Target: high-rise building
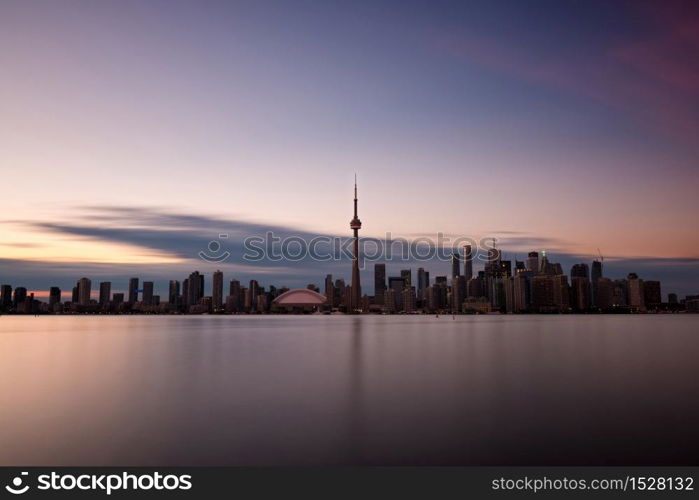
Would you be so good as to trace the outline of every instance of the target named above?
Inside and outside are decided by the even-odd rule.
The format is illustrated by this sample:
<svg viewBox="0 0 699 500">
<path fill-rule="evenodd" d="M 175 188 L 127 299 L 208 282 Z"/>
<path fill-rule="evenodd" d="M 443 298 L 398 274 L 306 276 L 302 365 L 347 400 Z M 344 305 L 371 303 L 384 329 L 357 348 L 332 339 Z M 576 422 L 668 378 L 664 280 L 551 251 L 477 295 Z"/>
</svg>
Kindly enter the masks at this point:
<svg viewBox="0 0 699 500">
<path fill-rule="evenodd" d="M 111 282 L 107 281 L 103 282 L 100 282 L 99 301 L 99 305 L 104 309 L 109 305 L 111 293 Z"/>
<path fill-rule="evenodd" d="M 187 297 L 186 306 L 198 305 L 203 297 L 203 275 L 200 274 L 199 271 L 193 271 L 187 279 Z"/>
<path fill-rule="evenodd" d="M 0 310 L 5 311 L 9 311 L 12 307 L 12 286 L 5 284 L 0 287 Z"/>
<path fill-rule="evenodd" d="M 589 278 L 589 269 L 586 263 L 580 263 L 579 264 L 575 264 L 571 267 L 570 276 L 572 278 L 578 277 L 583 278 Z"/>
<path fill-rule="evenodd" d="M 662 301 L 661 296 L 661 290 L 660 281 L 646 280 L 643 282 L 644 302 L 646 309 L 650 310 L 654 310 L 658 309 Z"/>
<path fill-rule="evenodd" d="M 60 303 L 61 301 L 61 289 L 58 287 L 51 287 L 49 291 L 49 306 L 52 310 L 55 305 Z"/>
<path fill-rule="evenodd" d="M 460 268 L 460 258 L 458 253 L 454 252 L 451 257 L 451 277 L 460 276 L 461 273 Z"/>
<path fill-rule="evenodd" d="M 463 274 L 467 283 L 473 276 L 473 258 L 474 258 L 471 245 L 466 245 L 463 247 L 464 251 L 464 272 Z"/>
<path fill-rule="evenodd" d="M 78 303 L 83 306 L 90 305 L 91 287 L 91 280 L 85 277 L 79 279 L 77 284 L 78 290 Z"/>
<path fill-rule="evenodd" d="M 600 278 L 603 277 L 603 267 L 602 262 L 597 260 L 593 260 L 592 264 L 591 273 L 591 280 L 593 283 Z"/>
<path fill-rule="evenodd" d="M 402 291 L 406 287 L 405 280 L 401 277 L 389 277 L 388 282 L 388 288 L 394 291 L 395 301 L 395 307 L 398 312 L 403 310 L 403 298 Z"/>
<path fill-rule="evenodd" d="M 400 271 L 400 275 L 401 277 L 404 281 L 404 287 L 408 287 L 412 286 L 412 273 L 411 269 L 405 269 Z"/>
<path fill-rule="evenodd" d="M 326 299 L 326 306 L 333 308 L 335 287 L 334 287 L 332 274 L 327 274 L 325 279 L 324 286 L 324 292 Z"/>
<path fill-rule="evenodd" d="M 212 306 L 214 311 L 223 309 L 223 274 L 220 270 L 216 270 L 213 275 L 212 286 Z"/>
<path fill-rule="evenodd" d="M 539 252 L 533 251 L 528 253 L 527 264 L 527 270 L 533 272 L 539 272 L 540 268 L 539 261 Z"/>
<path fill-rule="evenodd" d="M 644 284 L 642 279 L 639 279 L 636 273 L 629 273 L 627 280 L 628 306 L 633 310 L 640 311 L 645 310 L 644 293 L 643 286 Z"/>
<path fill-rule="evenodd" d="M 143 287 L 142 302 L 143 306 L 153 306 L 154 288 L 154 282 L 150 281 L 143 281 Z"/>
<path fill-rule="evenodd" d="M 421 266 L 417 271 L 417 298 L 420 302 L 420 304 L 424 306 L 424 302 L 426 301 L 426 290 L 429 285 L 429 273 L 424 270 Z"/>
<path fill-rule="evenodd" d="M 350 312 L 354 312 L 361 308 L 361 291 L 359 265 L 359 239 L 358 232 L 362 225 L 358 215 L 357 184 L 355 174 L 354 199 L 354 216 L 350 223 L 350 226 L 353 232 L 353 256 L 352 267 L 351 302 Z"/>
<path fill-rule="evenodd" d="M 179 305 L 180 287 L 180 282 L 177 280 L 170 280 L 168 290 L 168 301 L 170 305 L 177 306 Z"/>
<path fill-rule="evenodd" d="M 375 303 L 379 305 L 384 305 L 384 293 L 386 289 L 386 265 L 383 263 L 376 263 L 374 266 L 374 289 Z"/>
<path fill-rule="evenodd" d="M 128 303 L 132 305 L 138 301 L 138 297 L 139 279 L 137 278 L 132 278 L 129 280 L 128 293 Z"/>
</svg>

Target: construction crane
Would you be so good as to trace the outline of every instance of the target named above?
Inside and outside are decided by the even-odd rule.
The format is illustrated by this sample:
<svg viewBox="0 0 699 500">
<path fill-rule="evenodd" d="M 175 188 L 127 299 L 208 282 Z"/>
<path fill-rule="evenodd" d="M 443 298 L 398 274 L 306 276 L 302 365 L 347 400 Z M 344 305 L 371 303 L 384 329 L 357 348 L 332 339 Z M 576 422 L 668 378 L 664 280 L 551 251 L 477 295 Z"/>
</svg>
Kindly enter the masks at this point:
<svg viewBox="0 0 699 500">
<path fill-rule="evenodd" d="M 600 262 L 604 263 L 604 257 L 603 257 L 599 248 L 597 248 L 598 253 L 600 260 Z"/>
</svg>

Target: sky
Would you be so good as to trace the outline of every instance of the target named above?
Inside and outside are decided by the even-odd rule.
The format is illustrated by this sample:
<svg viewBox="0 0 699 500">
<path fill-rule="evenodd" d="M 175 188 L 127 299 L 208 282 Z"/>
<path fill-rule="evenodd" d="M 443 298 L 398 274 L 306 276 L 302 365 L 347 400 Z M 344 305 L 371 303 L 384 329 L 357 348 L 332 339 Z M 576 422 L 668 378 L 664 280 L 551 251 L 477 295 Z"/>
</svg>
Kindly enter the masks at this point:
<svg viewBox="0 0 699 500">
<path fill-rule="evenodd" d="M 695 220 L 699 208 L 699 7 L 695 2 L 600 2 L 588 1 L 476 2 L 309 2 L 0 0 L 0 200 L 0 281 L 40 292 L 55 284 L 69 289 L 80 276 L 114 280 L 114 290 L 124 289 L 130 275 L 156 280 L 156 289 L 164 294 L 168 279 L 182 279 L 195 268 L 207 273 L 221 266 L 228 279 L 258 277 L 263 284 L 295 286 L 321 282 L 326 272 L 349 279 L 348 263 L 247 263 L 240 258 L 241 239 L 271 230 L 284 234 L 348 236 L 354 173 L 358 174 L 362 236 L 415 238 L 440 232 L 474 238 L 495 237 L 510 259 L 542 248 L 565 266 L 602 253 L 611 278 L 632 273 L 663 281 L 663 292 L 699 293 L 699 235 Z M 203 263 L 196 255 L 221 233 L 230 233 L 231 260 L 218 264 Z M 447 263 L 424 264 L 435 274 L 448 274 Z"/>
</svg>

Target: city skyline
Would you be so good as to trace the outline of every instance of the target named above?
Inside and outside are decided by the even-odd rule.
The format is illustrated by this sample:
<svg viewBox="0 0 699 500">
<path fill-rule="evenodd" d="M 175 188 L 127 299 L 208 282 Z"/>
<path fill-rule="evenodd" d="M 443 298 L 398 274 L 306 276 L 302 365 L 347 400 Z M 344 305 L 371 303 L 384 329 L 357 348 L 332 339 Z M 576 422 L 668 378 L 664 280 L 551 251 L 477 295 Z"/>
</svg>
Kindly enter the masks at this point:
<svg viewBox="0 0 699 500">
<path fill-rule="evenodd" d="M 499 7 L 487 2 L 443 2 L 440 8 L 389 2 L 291 6 L 286 3 L 129 3 L 117 7 L 86 2 L 40 3 L 7 1 L 0 19 L 0 56 L 5 70 L 0 95 L 6 118 L 0 126 L 0 163 L 3 173 L 5 210 L 0 216 L 0 279 L 43 291 L 55 281 L 64 287 L 83 274 L 114 282 L 148 274 L 156 283 L 197 268 L 210 273 L 195 257 L 218 233 L 257 234 L 272 230 L 283 234 L 336 235 L 346 223 L 345 195 L 350 174 L 356 171 L 362 181 L 363 209 L 372 219 L 362 227 L 363 237 L 381 237 L 387 232 L 410 239 L 437 231 L 479 238 L 496 236 L 509 256 L 547 248 L 567 267 L 592 258 L 600 248 L 615 276 L 634 272 L 660 280 L 682 295 L 699 292 L 699 233 L 691 230 L 692 213 L 699 212 L 696 129 L 697 69 L 696 5 L 678 2 L 660 7 L 634 2 L 551 3 L 535 11 L 516 2 Z M 292 286 L 319 279 L 312 266 L 248 265 L 235 252 L 222 271 L 243 276 L 285 276 Z M 322 269 L 336 275 L 344 263 Z"/>
</svg>

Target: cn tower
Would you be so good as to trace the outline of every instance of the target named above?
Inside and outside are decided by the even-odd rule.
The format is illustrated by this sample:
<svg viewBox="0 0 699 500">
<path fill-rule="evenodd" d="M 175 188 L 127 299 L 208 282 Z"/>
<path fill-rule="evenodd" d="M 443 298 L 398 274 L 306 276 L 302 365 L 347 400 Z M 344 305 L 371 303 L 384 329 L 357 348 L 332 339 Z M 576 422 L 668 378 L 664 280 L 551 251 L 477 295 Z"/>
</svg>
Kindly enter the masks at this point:
<svg viewBox="0 0 699 500">
<path fill-rule="evenodd" d="M 359 267 L 359 237 L 358 232 L 362 225 L 358 215 L 357 190 L 356 174 L 355 174 L 354 197 L 354 216 L 350 223 L 350 226 L 353 231 L 353 256 L 352 271 L 351 294 L 351 306 L 352 312 L 354 312 L 361 308 L 361 289 Z"/>
</svg>

